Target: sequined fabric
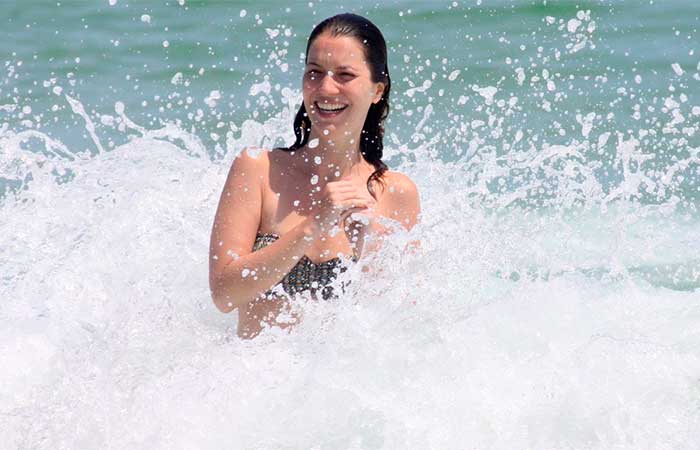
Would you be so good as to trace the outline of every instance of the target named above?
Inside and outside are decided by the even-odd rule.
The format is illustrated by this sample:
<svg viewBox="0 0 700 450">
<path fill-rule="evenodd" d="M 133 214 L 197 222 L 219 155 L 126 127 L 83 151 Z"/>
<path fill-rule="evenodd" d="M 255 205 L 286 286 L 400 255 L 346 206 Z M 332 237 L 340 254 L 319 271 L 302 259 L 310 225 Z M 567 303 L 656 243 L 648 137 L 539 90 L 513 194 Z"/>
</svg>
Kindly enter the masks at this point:
<svg viewBox="0 0 700 450">
<path fill-rule="evenodd" d="M 285 292 L 290 295 L 306 291 L 310 291 L 315 296 L 319 296 L 325 300 L 327 300 L 333 297 L 333 288 L 329 285 L 334 281 L 338 274 L 344 272 L 347 268 L 339 257 L 317 264 L 313 262 L 307 257 L 303 256 L 287 275 L 282 280 L 280 283 Z M 278 234 L 258 233 L 253 246 L 253 251 L 256 251 L 270 244 L 279 238 Z"/>
</svg>

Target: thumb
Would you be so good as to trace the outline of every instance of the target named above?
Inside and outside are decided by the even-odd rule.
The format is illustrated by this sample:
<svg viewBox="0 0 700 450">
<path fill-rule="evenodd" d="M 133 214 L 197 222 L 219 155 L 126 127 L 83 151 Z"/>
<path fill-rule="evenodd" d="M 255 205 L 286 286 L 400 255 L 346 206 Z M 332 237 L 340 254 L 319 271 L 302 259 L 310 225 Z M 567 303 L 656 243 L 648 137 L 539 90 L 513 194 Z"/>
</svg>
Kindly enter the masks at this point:
<svg viewBox="0 0 700 450">
<path fill-rule="evenodd" d="M 345 210 L 340 214 L 339 219 L 339 224 L 340 224 L 344 225 L 346 220 L 348 219 L 350 215 L 356 212 L 358 212 L 369 209 L 365 206 L 361 206 L 363 207 L 357 207 L 349 208 Z"/>
</svg>

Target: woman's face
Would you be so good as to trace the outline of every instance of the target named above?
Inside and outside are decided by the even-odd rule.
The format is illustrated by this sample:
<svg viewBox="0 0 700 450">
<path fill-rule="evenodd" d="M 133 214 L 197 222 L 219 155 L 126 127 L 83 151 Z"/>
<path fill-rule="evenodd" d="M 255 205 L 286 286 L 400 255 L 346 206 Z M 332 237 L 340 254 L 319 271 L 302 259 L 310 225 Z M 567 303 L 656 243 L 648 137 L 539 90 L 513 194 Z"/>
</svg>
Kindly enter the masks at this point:
<svg viewBox="0 0 700 450">
<path fill-rule="evenodd" d="M 384 89 L 384 84 L 373 82 L 362 45 L 356 38 L 347 36 L 333 36 L 328 33 L 322 33 L 312 43 L 309 49 L 303 82 L 303 99 L 312 124 L 313 133 L 319 136 L 323 135 L 336 140 L 358 136 L 364 124 L 370 105 L 380 100 Z"/>
</svg>

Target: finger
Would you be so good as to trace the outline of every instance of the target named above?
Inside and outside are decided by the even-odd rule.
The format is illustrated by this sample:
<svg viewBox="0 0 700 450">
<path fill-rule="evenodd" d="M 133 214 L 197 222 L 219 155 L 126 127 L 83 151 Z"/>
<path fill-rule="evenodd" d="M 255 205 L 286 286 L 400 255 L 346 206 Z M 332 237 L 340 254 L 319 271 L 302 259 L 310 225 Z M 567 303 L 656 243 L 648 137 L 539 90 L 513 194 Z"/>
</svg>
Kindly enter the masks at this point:
<svg viewBox="0 0 700 450">
<path fill-rule="evenodd" d="M 366 202 L 370 202 L 371 197 L 364 196 L 363 194 L 354 190 L 350 190 L 348 191 L 336 191 L 329 193 L 328 198 L 335 202 L 342 202 L 349 201 L 355 199 L 360 199 Z"/>
<path fill-rule="evenodd" d="M 338 180 L 340 181 L 336 181 L 328 182 L 326 186 L 329 188 L 355 188 L 354 183 L 351 182 L 346 180 Z"/>
<path fill-rule="evenodd" d="M 354 188 L 347 187 L 329 187 L 324 194 L 325 198 L 332 197 L 344 197 L 354 195 L 358 195 Z"/>
<path fill-rule="evenodd" d="M 365 200 L 360 197 L 353 196 L 339 197 L 337 196 L 330 201 L 330 205 L 333 210 L 340 211 L 350 208 L 358 206 L 368 206 L 368 204 Z"/>
<path fill-rule="evenodd" d="M 348 211 L 353 211 L 351 210 L 359 209 L 364 210 L 369 208 L 369 205 L 366 204 L 358 200 L 354 202 L 350 202 L 346 204 L 342 207 L 341 213 L 344 214 Z"/>
<path fill-rule="evenodd" d="M 371 223 L 371 215 L 367 213 L 367 209 L 360 209 L 349 212 L 343 219 L 342 222 L 344 228 L 361 228 Z"/>
<path fill-rule="evenodd" d="M 341 199 L 339 199 L 335 205 L 336 207 L 340 207 L 344 209 L 356 207 L 361 207 L 366 208 L 373 207 L 375 203 L 367 199 L 360 196 L 351 196 L 353 197 L 348 197 Z"/>
<path fill-rule="evenodd" d="M 357 191 L 351 187 L 334 187 L 336 188 L 329 189 L 328 194 L 331 195 L 358 195 Z"/>
<path fill-rule="evenodd" d="M 340 214 L 339 219 L 339 223 L 343 224 L 344 225 L 346 220 L 348 219 L 350 215 L 354 213 L 363 211 L 367 209 L 366 207 L 353 207 L 345 210 Z"/>
</svg>

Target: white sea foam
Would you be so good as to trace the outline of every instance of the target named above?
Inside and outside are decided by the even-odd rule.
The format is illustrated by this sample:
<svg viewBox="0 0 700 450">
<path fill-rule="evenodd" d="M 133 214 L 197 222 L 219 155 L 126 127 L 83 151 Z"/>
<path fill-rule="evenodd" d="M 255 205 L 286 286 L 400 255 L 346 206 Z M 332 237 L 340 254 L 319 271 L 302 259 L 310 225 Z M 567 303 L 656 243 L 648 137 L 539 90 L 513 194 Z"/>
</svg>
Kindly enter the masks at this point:
<svg viewBox="0 0 700 450">
<path fill-rule="evenodd" d="M 214 90 L 209 93 L 209 94 L 204 100 L 204 101 L 210 108 L 214 108 L 216 107 L 218 102 L 221 98 L 221 94 L 219 90 Z"/>
<path fill-rule="evenodd" d="M 235 338 L 236 315 L 219 314 L 210 300 L 207 275 L 209 234 L 216 205 L 232 159 L 243 146 L 293 140 L 289 130 L 294 102 L 266 122 L 247 121 L 226 134 L 228 153 L 215 159 L 189 127 L 167 124 L 153 130 L 129 120 L 124 103 L 115 102 L 115 117 L 100 116 L 101 123 L 120 123 L 131 138 L 105 152 L 91 118 L 77 99 L 66 97 L 74 113 L 82 117 L 99 153 L 78 153 L 37 130 L 0 129 L 0 177 L 14 183 L 0 204 L 0 364 L 12 370 L 0 371 L 0 414 L 3 439 L 14 448 L 369 448 L 462 448 L 466 439 L 473 448 L 695 448 L 700 417 L 697 406 L 700 336 L 695 330 L 700 319 L 697 218 L 678 207 L 680 181 L 700 165 L 700 150 L 689 146 L 672 164 L 657 167 L 639 139 L 598 129 L 595 113 L 580 113 L 581 134 L 566 145 L 539 145 L 505 154 L 474 139 L 462 159 L 443 163 L 433 151 L 437 141 L 397 142 L 386 149 L 405 162 L 398 166 L 419 185 L 424 216 L 412 233 L 398 232 L 368 264 L 368 274 L 356 265 L 342 275 L 353 281 L 341 298 L 332 302 L 296 301 L 305 318 L 291 333 L 271 328 L 251 342 Z M 613 182 L 601 176 L 600 162 L 590 157 L 599 150 L 608 151 L 622 175 Z M 497 130 L 500 117 L 485 117 L 469 129 Z M 474 88 L 494 108 L 495 87 Z M 418 132 L 427 134 L 432 108 L 425 108 Z M 419 238 L 420 250 L 406 251 L 408 242 Z M 641 195 L 654 195 L 654 202 L 639 202 Z M 668 105 L 677 111 L 683 105 L 670 98 Z"/>
<path fill-rule="evenodd" d="M 493 99 L 498 90 L 495 86 L 480 87 L 475 85 L 472 89 L 484 98 L 486 104 L 490 104 L 493 103 Z"/>
</svg>

